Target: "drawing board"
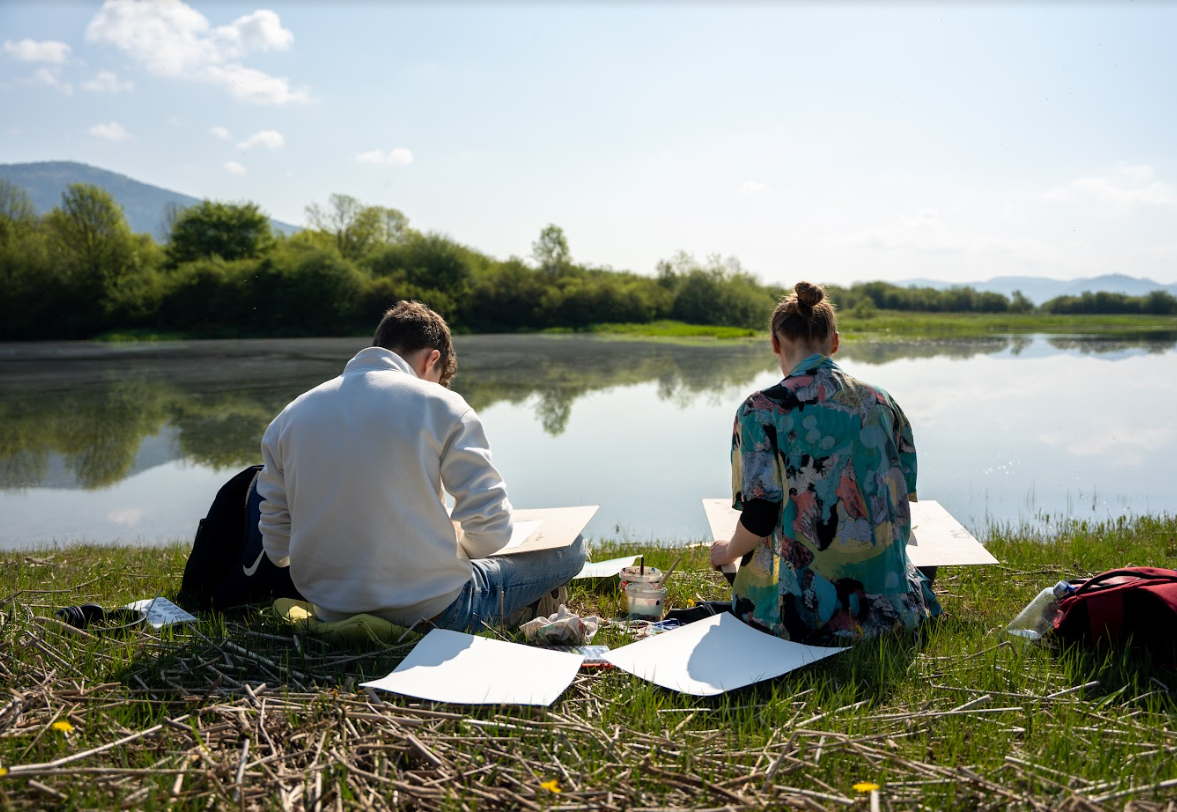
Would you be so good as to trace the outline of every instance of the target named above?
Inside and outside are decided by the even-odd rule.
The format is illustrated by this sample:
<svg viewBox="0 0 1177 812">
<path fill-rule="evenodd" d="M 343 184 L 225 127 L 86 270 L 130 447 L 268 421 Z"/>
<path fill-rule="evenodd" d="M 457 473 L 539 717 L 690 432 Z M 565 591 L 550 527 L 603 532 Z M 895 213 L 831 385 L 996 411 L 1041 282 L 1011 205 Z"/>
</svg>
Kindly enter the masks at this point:
<svg viewBox="0 0 1177 812">
<path fill-rule="evenodd" d="M 907 549 L 909 558 L 916 567 L 985 565 L 999 563 L 993 555 L 935 500 L 923 500 L 910 503 L 912 519 L 912 534 Z M 731 539 L 741 512 L 732 508 L 730 499 L 704 499 L 703 504 L 713 539 Z"/>
<path fill-rule="evenodd" d="M 595 514 L 599 507 L 598 505 L 572 507 L 528 509 L 515 509 L 512 514 L 517 536 L 527 531 L 525 538 L 513 538 L 509 544 L 492 555 L 498 556 L 565 547 L 572 544 Z"/>
<path fill-rule="evenodd" d="M 698 696 L 711 696 L 776 677 L 847 649 L 843 647 L 814 647 L 783 640 L 750 627 L 728 612 L 606 652 L 604 659 L 614 666 L 664 688 Z"/>
</svg>

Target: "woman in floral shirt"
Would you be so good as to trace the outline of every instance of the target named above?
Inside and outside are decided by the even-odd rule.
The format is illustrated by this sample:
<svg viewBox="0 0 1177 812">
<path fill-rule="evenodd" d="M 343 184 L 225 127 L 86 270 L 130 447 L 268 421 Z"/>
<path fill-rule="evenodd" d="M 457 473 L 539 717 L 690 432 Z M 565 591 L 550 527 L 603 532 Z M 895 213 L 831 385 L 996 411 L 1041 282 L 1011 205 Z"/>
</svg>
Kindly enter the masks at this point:
<svg viewBox="0 0 1177 812">
<path fill-rule="evenodd" d="M 779 383 L 748 398 L 737 412 L 732 440 L 733 504 L 742 514 L 732 539 L 713 543 L 710 560 L 716 566 L 743 559 L 734 584 L 734 611 L 742 620 L 787 639 L 808 643 L 838 643 L 901 628 L 910 629 L 941 610 L 926 578 L 911 565 L 905 551 L 911 528 L 909 501 L 916 498 L 916 456 L 911 427 L 900 408 L 886 392 L 849 376 L 831 358 L 839 346 L 835 313 L 822 288 L 803 281 L 777 307 L 772 318 L 772 348 L 786 377 Z"/>
</svg>

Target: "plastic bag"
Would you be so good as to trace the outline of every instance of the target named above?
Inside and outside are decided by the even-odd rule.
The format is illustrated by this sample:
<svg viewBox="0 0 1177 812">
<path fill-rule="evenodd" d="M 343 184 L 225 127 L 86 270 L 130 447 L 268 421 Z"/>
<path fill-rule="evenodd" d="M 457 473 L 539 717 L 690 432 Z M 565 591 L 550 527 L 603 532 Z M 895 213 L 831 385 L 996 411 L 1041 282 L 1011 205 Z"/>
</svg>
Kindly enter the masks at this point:
<svg viewBox="0 0 1177 812">
<path fill-rule="evenodd" d="M 591 641 L 599 627 L 599 620 L 595 615 L 583 618 L 567 609 L 562 603 L 557 612 L 547 617 L 538 617 L 523 624 L 519 628 L 524 633 L 526 641 L 539 645 L 581 645 Z"/>
</svg>

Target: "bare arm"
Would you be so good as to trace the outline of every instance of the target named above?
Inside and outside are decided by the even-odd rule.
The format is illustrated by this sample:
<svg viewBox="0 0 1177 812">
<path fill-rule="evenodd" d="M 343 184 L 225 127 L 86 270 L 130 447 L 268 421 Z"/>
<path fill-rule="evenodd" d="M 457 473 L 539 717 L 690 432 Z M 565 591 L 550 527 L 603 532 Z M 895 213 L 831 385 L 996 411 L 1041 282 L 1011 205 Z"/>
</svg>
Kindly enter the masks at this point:
<svg viewBox="0 0 1177 812">
<path fill-rule="evenodd" d="M 746 528 L 741 523 L 737 522 L 735 532 L 729 541 L 717 540 L 711 545 L 711 564 L 716 567 L 734 562 L 753 550 L 763 541 L 765 537 L 758 537 Z"/>
</svg>

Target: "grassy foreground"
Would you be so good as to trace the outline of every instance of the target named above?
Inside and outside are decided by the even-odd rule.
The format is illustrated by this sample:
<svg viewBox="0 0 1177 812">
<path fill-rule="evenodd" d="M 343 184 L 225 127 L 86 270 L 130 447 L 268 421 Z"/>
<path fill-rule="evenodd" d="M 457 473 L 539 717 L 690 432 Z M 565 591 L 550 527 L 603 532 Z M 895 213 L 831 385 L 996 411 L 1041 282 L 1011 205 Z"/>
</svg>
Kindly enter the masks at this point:
<svg viewBox="0 0 1177 812">
<path fill-rule="evenodd" d="M 947 616 L 919 634 L 872 641 L 776 680 L 705 700 L 673 693 L 614 670 L 585 670 L 551 708 L 442 706 L 356 688 L 358 682 L 388 673 L 412 645 L 338 644 L 291 632 L 260 610 L 203 619 L 197 627 L 172 633 L 98 637 L 70 633 L 49 619 L 55 607 L 91 600 L 108 606 L 177 591 L 186 553 L 182 544 L 150 549 L 81 547 L 0 554 L 0 775 L 0 808 L 7 809 L 537 809 L 869 809 L 870 797 L 853 789 L 857 782 L 878 784 L 878 809 L 1173 810 L 1177 801 L 1177 672 L 1172 665 L 1121 651 L 1059 654 L 1010 642 L 1002 627 L 1040 589 L 1056 580 L 1134 563 L 1177 567 L 1177 518 L 1149 517 L 1095 526 L 1075 524 L 1044 540 L 996 529 L 990 545 L 1002 566 L 941 570 L 936 586 Z M 689 549 L 671 580 L 671 604 L 722 597 L 727 585 L 706 567 L 706 549 Z M 573 583 L 573 609 L 617 617 L 621 607 L 614 580 Z M 649 548 L 646 563 L 667 568 L 678 551 Z M 594 642 L 618 646 L 628 641 L 621 631 L 603 630 Z M 627 551 L 611 544 L 593 551 L 597 560 Z"/>
</svg>

